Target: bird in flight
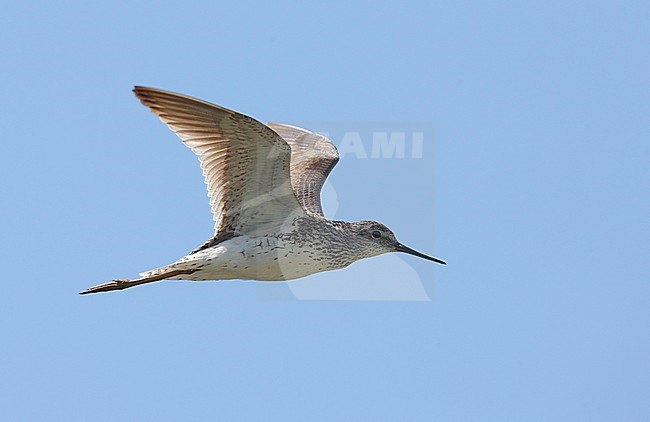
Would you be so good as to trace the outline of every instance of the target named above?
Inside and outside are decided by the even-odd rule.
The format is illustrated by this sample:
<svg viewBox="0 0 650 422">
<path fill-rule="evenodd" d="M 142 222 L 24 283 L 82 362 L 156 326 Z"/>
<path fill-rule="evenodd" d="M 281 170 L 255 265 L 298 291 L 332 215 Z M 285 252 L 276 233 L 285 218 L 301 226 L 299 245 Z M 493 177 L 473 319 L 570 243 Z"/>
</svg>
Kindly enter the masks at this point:
<svg viewBox="0 0 650 422">
<path fill-rule="evenodd" d="M 358 260 L 390 252 L 403 252 L 445 265 L 444 261 L 418 252 L 400 243 L 390 229 L 375 221 L 346 222 L 329 220 L 324 217 L 320 199 L 320 191 L 328 175 L 339 160 L 338 152 L 329 139 L 299 127 L 276 123 L 264 124 L 250 117 L 208 102 L 183 95 L 158 89 L 136 86 L 133 90 L 138 99 L 166 124 L 198 156 L 206 183 L 215 225 L 214 237 L 172 264 L 141 273 L 141 278 L 132 280 L 120 279 L 88 288 L 82 294 L 120 290 L 161 280 L 232 280 L 286 281 L 325 271 L 343 268 Z"/>
</svg>

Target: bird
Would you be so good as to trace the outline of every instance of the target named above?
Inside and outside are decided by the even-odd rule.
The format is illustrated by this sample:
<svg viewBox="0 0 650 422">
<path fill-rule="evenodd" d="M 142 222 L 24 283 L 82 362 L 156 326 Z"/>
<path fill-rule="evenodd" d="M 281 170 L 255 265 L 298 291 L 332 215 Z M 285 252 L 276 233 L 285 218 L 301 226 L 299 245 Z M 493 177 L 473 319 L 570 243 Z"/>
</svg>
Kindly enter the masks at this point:
<svg viewBox="0 0 650 422">
<path fill-rule="evenodd" d="M 331 141 L 324 136 L 296 126 L 277 123 L 264 124 L 248 116 L 208 102 L 185 95 L 154 88 L 134 86 L 134 95 L 163 122 L 198 156 L 207 188 L 214 221 L 214 235 L 206 242 L 171 264 L 141 273 L 138 279 L 118 279 L 86 289 L 79 294 L 115 291 L 163 280 L 186 280 L 190 281 L 229 280 L 286 281 L 300 278 L 320 272 L 344 268 L 356 261 L 390 252 L 402 252 L 444 265 L 444 261 L 421 253 L 399 242 L 389 227 L 374 221 L 346 222 L 326 219 L 319 196 L 325 180 L 339 160 L 338 151 Z"/>
</svg>

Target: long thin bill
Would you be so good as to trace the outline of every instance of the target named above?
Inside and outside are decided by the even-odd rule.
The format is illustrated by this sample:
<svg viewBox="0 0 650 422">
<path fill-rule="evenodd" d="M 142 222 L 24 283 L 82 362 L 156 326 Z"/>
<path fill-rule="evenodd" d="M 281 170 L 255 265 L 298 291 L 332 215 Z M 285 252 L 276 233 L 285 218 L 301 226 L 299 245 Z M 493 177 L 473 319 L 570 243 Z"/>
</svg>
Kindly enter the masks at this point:
<svg viewBox="0 0 650 422">
<path fill-rule="evenodd" d="M 406 246 L 400 243 L 399 242 L 396 246 L 396 250 L 400 252 L 403 252 L 409 254 L 428 260 L 444 265 L 448 265 L 443 261 L 437 258 L 426 255 Z"/>
</svg>

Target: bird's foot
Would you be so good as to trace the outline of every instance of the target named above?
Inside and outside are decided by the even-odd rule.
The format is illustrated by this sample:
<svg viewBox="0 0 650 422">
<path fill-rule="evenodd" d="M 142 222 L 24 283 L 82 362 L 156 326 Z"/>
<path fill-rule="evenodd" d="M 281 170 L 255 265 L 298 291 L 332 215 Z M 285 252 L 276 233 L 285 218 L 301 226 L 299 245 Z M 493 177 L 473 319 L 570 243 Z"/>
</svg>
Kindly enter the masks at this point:
<svg viewBox="0 0 650 422">
<path fill-rule="evenodd" d="M 125 288 L 129 287 L 132 281 L 127 279 L 117 279 L 110 282 L 91 287 L 79 293 L 85 296 L 85 294 L 103 292 L 115 290 L 121 290 Z"/>
</svg>

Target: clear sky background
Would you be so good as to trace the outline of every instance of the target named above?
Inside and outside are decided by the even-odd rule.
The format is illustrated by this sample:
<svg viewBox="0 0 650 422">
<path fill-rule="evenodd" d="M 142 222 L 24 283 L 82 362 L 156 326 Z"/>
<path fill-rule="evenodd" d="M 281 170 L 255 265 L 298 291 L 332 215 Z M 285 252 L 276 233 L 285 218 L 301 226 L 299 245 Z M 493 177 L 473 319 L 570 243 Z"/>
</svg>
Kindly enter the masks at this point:
<svg viewBox="0 0 650 422">
<path fill-rule="evenodd" d="M 379 3 L 350 1 L 320 5 L 193 2 L 31 2 L 7 3 L 0 16 L 2 100 L 0 106 L 2 285 L 0 296 L 0 413 L 5 420 L 235 420 L 650 421 L 650 31 L 648 2 L 609 1 Z M 162 283 L 111 294 L 80 296 L 76 293 L 90 285 L 137 273 L 177 259 L 212 235 L 212 221 L 197 160 L 130 92 L 136 83 L 195 95 L 267 121 L 317 124 L 319 130 L 350 128 L 427 128 L 421 159 L 362 159 L 348 154 L 331 174 L 340 220 L 376 219 L 390 226 L 404 243 L 449 261 L 447 268 L 410 257 L 378 257 L 314 279 L 313 283 L 332 281 L 332 295 L 357 279 L 381 283 L 397 279 L 392 262 L 418 277 L 429 301 L 297 300 L 284 285 L 267 288 L 256 283 Z"/>
</svg>

